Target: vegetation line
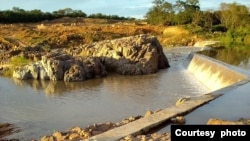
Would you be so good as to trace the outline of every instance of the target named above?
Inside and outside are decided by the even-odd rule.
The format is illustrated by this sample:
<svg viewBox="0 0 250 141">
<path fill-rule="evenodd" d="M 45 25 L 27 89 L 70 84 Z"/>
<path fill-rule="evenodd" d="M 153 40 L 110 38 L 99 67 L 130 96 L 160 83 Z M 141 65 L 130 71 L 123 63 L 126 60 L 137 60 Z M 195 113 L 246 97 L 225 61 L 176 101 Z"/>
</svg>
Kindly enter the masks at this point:
<svg viewBox="0 0 250 141">
<path fill-rule="evenodd" d="M 229 45 L 233 43 L 243 44 L 250 45 L 250 8 L 245 5 L 240 4 L 235 2 L 231 3 L 221 3 L 218 10 L 208 10 L 202 11 L 200 7 L 199 0 L 189 0 L 181 1 L 183 0 L 178 0 L 174 3 L 171 3 L 164 0 L 153 0 L 153 5 L 146 14 L 145 17 L 147 19 L 148 23 L 158 25 L 156 24 L 171 25 L 185 25 L 190 24 L 195 25 L 201 27 L 200 34 L 206 34 L 207 32 L 212 33 L 216 32 L 220 32 L 220 34 L 216 36 L 216 39 L 220 40 Z"/>
</svg>

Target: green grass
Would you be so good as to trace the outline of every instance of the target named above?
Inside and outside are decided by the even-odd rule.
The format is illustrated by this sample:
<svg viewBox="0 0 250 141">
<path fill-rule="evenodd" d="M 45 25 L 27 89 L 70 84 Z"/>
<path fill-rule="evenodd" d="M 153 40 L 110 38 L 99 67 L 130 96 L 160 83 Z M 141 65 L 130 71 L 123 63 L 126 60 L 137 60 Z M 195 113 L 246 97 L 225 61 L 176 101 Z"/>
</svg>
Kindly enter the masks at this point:
<svg viewBox="0 0 250 141">
<path fill-rule="evenodd" d="M 8 63 L 8 67 L 3 70 L 2 75 L 5 76 L 12 76 L 13 72 L 14 71 L 16 67 L 26 65 L 30 63 L 32 61 L 30 60 L 29 60 L 23 56 L 15 56 L 11 58 Z"/>
<path fill-rule="evenodd" d="M 13 66 L 18 66 L 25 65 L 31 62 L 31 61 L 26 58 L 22 56 L 15 56 L 11 58 L 9 62 L 10 65 Z"/>
</svg>

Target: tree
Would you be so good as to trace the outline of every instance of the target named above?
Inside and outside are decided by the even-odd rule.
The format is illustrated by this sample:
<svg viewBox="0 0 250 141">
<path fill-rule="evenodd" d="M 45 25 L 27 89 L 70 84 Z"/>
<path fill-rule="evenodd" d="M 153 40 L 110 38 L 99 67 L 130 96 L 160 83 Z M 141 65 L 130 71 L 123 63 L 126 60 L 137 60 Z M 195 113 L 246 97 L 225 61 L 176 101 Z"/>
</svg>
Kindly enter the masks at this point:
<svg viewBox="0 0 250 141">
<path fill-rule="evenodd" d="M 222 24 L 228 28 L 231 29 L 235 29 L 235 28 L 240 26 L 244 26 L 248 24 L 249 24 L 249 12 L 248 8 L 244 5 L 239 4 L 235 2 L 233 3 L 221 3 L 220 5 L 219 18 Z"/>
<path fill-rule="evenodd" d="M 197 24 L 201 17 L 201 13 L 199 4 L 199 0 L 187 0 L 185 1 L 177 0 L 175 6 L 175 11 L 177 11 L 177 14 L 175 20 L 178 24 L 185 24 L 192 23 Z"/>
<path fill-rule="evenodd" d="M 6 23 L 25 22 L 37 22 L 45 20 L 50 20 L 58 18 L 66 17 L 86 17 L 87 15 L 83 12 L 80 10 L 73 10 L 70 8 L 61 9 L 52 13 L 47 12 L 45 13 L 38 9 L 27 11 L 23 9 L 21 9 L 17 7 L 13 7 L 12 10 L 10 10 L 0 11 L 0 22 L 2 23 Z"/>
<path fill-rule="evenodd" d="M 166 2 L 163 0 L 155 0 L 151 3 L 153 3 L 153 7 L 149 9 L 150 10 L 146 13 L 145 17 L 149 23 L 154 24 L 162 24 L 166 23 L 171 24 L 171 23 L 173 20 L 174 14 L 173 5 L 170 3 Z"/>
<path fill-rule="evenodd" d="M 200 12 L 201 14 L 200 20 L 197 22 L 197 26 L 198 25 L 204 28 L 208 31 L 224 31 L 226 30 L 224 26 L 215 26 L 214 28 L 214 25 L 219 25 L 220 23 L 220 22 L 216 15 L 216 12 L 214 12 L 211 10 L 205 10 L 207 11 L 202 11 Z"/>
</svg>

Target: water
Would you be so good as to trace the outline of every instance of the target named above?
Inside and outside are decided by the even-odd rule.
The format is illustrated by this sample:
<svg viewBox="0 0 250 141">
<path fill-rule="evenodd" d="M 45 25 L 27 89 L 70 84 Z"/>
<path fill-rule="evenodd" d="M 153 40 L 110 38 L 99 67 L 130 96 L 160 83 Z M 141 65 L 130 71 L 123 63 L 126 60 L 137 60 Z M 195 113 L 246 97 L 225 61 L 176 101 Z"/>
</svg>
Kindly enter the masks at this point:
<svg viewBox="0 0 250 141">
<path fill-rule="evenodd" d="M 250 83 L 248 82 L 247 84 L 237 87 L 223 95 L 224 98 L 220 97 L 197 109 L 186 115 L 185 116 L 186 124 L 206 124 L 210 118 L 215 118 L 225 120 L 237 121 L 241 118 L 249 119 L 250 115 L 249 105 L 250 107 L 249 98 L 249 93 Z M 200 53 L 221 61 L 228 64 L 244 69 L 243 74 L 248 74 L 250 67 L 250 49 L 245 47 L 235 47 L 233 48 L 217 49 L 207 50 L 199 52 Z M 159 128 L 158 131 L 160 133 L 166 132 L 170 132 L 170 127 L 168 123 Z M 237 70 L 237 71 L 241 72 L 241 69 Z"/>
<path fill-rule="evenodd" d="M 85 127 L 89 124 L 106 122 L 110 121 L 114 123 L 130 116 L 144 115 L 147 110 L 153 111 L 171 106 L 181 97 L 196 96 L 206 93 L 209 90 L 199 82 L 182 66 L 182 62 L 191 50 L 191 48 L 177 48 L 173 50 L 167 50 L 166 54 L 169 59 L 171 68 L 162 70 L 155 74 L 139 76 L 123 76 L 115 74 L 110 74 L 104 78 L 96 79 L 80 82 L 74 82 L 66 83 L 61 81 L 57 82 L 47 81 L 33 81 L 35 80 L 22 81 L 10 78 L 0 77 L 0 122 L 11 123 L 20 128 L 21 132 L 12 135 L 7 138 L 16 138 L 25 140 L 38 139 L 42 136 L 51 134 L 55 131 L 64 131 L 75 126 Z"/>
<path fill-rule="evenodd" d="M 248 47 L 240 47 L 236 46 L 234 47 L 230 47 L 223 49 L 217 49 L 202 51 L 201 53 L 208 56 L 216 59 L 229 64 L 242 68 L 246 70 L 250 70 L 250 48 Z"/>
</svg>

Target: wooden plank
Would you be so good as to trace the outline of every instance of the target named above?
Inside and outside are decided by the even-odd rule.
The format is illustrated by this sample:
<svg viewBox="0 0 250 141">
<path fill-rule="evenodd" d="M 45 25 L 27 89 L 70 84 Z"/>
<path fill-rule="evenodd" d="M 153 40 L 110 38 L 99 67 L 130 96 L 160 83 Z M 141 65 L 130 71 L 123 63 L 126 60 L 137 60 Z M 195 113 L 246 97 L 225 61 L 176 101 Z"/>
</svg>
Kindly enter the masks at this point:
<svg viewBox="0 0 250 141">
<path fill-rule="evenodd" d="M 147 131 L 152 128 L 153 128 L 170 119 L 179 115 L 181 115 L 189 112 L 216 98 L 221 95 L 215 95 L 208 94 L 198 97 L 190 98 L 186 100 L 181 104 L 177 106 L 174 106 L 166 108 L 160 111 L 149 116 L 135 121 L 108 131 L 90 138 L 89 141 L 113 141 L 118 140 L 126 136 L 130 135 L 134 135 Z"/>
</svg>

